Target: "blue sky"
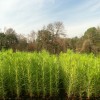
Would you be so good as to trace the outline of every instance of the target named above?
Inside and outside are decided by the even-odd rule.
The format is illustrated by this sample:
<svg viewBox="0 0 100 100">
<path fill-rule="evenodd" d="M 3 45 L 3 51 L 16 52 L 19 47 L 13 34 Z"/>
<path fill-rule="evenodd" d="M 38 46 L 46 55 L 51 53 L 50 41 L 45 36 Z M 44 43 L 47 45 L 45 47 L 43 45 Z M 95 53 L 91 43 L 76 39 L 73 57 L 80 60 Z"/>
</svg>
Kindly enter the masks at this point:
<svg viewBox="0 0 100 100">
<path fill-rule="evenodd" d="M 37 30 L 42 28 L 44 24 L 45 25 L 48 25 L 46 24 L 51 23 L 57 21 L 62 21 L 64 24 L 67 36 L 70 37 L 79 36 L 83 35 L 87 28 L 95 26 L 96 27 L 100 25 L 100 0 L 0 0 L 0 27 L 3 31 L 4 27 L 8 28 L 11 27 L 15 29 L 17 33 L 25 34 L 26 35 L 30 33 L 33 30 L 37 31 Z"/>
</svg>

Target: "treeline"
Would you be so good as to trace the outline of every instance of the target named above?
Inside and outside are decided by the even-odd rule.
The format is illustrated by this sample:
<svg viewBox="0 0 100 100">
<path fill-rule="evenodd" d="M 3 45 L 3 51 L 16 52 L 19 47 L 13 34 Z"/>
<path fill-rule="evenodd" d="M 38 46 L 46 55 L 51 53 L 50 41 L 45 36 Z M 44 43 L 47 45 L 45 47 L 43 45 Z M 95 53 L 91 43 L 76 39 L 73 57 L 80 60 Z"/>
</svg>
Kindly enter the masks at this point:
<svg viewBox="0 0 100 100">
<path fill-rule="evenodd" d="M 21 34 L 16 33 L 14 29 L 10 28 L 4 31 L 5 32 L 0 32 L 0 50 L 4 48 L 4 49 L 8 49 L 12 48 L 14 52 L 15 51 L 17 50 L 22 51 L 30 51 L 28 52 L 37 51 L 42 51 L 40 50 L 45 49 L 51 53 L 58 54 L 61 52 L 66 52 L 68 48 L 69 49 L 73 50 L 75 52 L 79 52 L 84 53 L 84 52 L 88 53 L 92 53 L 91 52 L 96 54 L 100 52 L 100 29 L 98 26 L 97 28 L 93 27 L 92 27 L 88 29 L 87 30 L 82 37 L 78 38 L 80 37 L 69 38 L 66 36 L 64 26 L 62 22 L 54 22 L 56 23 L 51 23 L 46 26 L 45 26 L 40 30 L 38 30 L 38 32 L 33 31 L 27 36 L 25 36 Z"/>
</svg>

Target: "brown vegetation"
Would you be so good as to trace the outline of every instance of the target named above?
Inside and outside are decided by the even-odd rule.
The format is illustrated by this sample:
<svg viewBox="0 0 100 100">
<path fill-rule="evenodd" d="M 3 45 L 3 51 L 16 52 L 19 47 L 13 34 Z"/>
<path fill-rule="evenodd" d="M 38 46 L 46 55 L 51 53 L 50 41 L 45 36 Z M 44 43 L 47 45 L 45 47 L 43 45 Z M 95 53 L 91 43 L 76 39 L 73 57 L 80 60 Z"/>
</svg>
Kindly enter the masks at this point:
<svg viewBox="0 0 100 100">
<path fill-rule="evenodd" d="M 64 26 L 62 22 L 54 22 L 56 23 L 51 23 L 46 26 L 42 29 L 37 32 L 33 31 L 26 37 L 22 35 L 18 35 L 12 28 L 7 29 L 5 32 L 1 32 L 0 35 L 0 49 L 5 48 L 3 49 L 7 49 L 12 48 L 14 52 L 15 51 L 17 50 L 22 51 L 42 51 L 40 50 L 45 49 L 51 53 L 55 53 L 59 54 L 61 52 L 66 52 L 68 48 L 76 52 L 81 52 L 81 53 L 85 52 L 87 53 L 91 53 L 91 52 L 96 54 L 100 52 L 100 29 L 98 26 L 97 28 L 93 27 L 89 28 L 84 34 L 83 36 L 79 38 L 77 37 L 71 38 L 67 38 L 65 33 Z"/>
</svg>

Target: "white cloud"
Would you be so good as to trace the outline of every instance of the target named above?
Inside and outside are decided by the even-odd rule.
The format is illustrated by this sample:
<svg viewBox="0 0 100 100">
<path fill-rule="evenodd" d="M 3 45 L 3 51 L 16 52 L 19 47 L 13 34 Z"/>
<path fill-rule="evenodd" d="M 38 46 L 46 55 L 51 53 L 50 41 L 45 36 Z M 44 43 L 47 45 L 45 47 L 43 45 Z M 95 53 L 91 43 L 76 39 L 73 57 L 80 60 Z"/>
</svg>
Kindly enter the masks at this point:
<svg viewBox="0 0 100 100">
<path fill-rule="evenodd" d="M 5 26 L 7 27 L 11 27 L 15 29 L 16 29 L 17 32 L 28 34 L 30 31 L 34 29 L 35 30 L 40 29 L 42 26 L 54 21 L 58 21 L 59 20 L 64 21 L 64 23 L 67 27 L 66 28 L 68 36 L 74 36 L 78 35 L 79 36 L 84 33 L 84 31 L 88 28 L 92 26 L 97 26 L 99 23 L 100 22 L 99 18 L 100 14 L 99 16 L 100 1 L 98 0 L 87 0 L 87 1 L 80 4 L 81 5 L 74 6 L 71 8 L 67 8 L 67 5 L 68 1 L 66 4 L 66 8 L 63 9 L 63 6 L 61 6 L 61 2 L 59 2 L 59 0 L 55 3 L 56 0 L 0 0 L 0 28 L 2 28 L 2 30 Z M 62 0 L 63 3 L 64 0 Z M 69 1 L 71 0 L 67 0 Z M 52 5 L 54 6 L 51 6 Z M 62 8 L 59 8 L 60 7 Z"/>
<path fill-rule="evenodd" d="M 1 15 L 2 15 L 12 9 L 13 9 L 14 5 L 16 4 L 16 0 L 1 0 L 0 3 L 0 11 Z"/>
<path fill-rule="evenodd" d="M 97 2 L 92 6 L 90 10 L 93 12 L 98 11 L 100 8 L 100 1 Z"/>
<path fill-rule="evenodd" d="M 100 23 L 100 20 L 95 20 L 97 21 L 92 21 L 88 22 L 84 21 L 86 22 L 77 23 L 73 25 L 66 25 L 66 28 L 67 32 L 66 33 L 68 37 L 72 37 L 79 36 L 79 37 L 83 35 L 86 30 L 91 27 L 96 27 L 100 25 L 99 21 Z"/>
<path fill-rule="evenodd" d="M 40 27 L 47 22 L 45 21 L 48 20 L 45 13 L 46 13 L 43 9 L 44 6 L 46 6 L 46 4 L 54 4 L 55 2 L 55 0 L 47 0 L 49 1 L 45 0 L 7 0 L 9 1 L 5 0 L 1 0 L 0 3 L 0 11 L 1 15 L 0 18 L 0 22 L 3 24 L 0 24 L 0 28 L 2 28 L 6 26 L 7 27 L 11 27 L 15 28 L 18 32 L 25 33 L 27 33 L 33 29 L 38 29 L 38 27 Z M 47 20 L 42 20 L 45 19 Z"/>
</svg>

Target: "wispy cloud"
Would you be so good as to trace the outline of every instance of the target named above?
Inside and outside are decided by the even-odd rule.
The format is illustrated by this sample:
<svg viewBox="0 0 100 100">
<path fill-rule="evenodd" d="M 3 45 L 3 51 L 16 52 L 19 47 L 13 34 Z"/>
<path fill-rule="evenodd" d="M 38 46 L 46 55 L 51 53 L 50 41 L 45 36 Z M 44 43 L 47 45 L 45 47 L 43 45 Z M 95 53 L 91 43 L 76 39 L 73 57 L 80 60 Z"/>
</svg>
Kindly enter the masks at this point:
<svg viewBox="0 0 100 100">
<path fill-rule="evenodd" d="M 94 7 L 91 7 L 91 11 L 94 12 L 100 10 L 100 1 L 97 2 L 97 3 L 92 6 Z"/>
<path fill-rule="evenodd" d="M 7 27 L 13 27 L 17 32 L 21 32 L 22 33 L 27 34 L 32 30 L 36 30 L 42 27 L 42 26 L 51 22 L 58 21 L 63 21 L 66 27 L 67 32 L 68 36 L 73 36 L 77 35 L 79 36 L 83 34 L 86 29 L 92 26 L 96 26 L 99 25 L 100 20 L 100 10 L 99 12 L 100 6 L 100 0 L 0 0 L 0 28 Z"/>
</svg>

